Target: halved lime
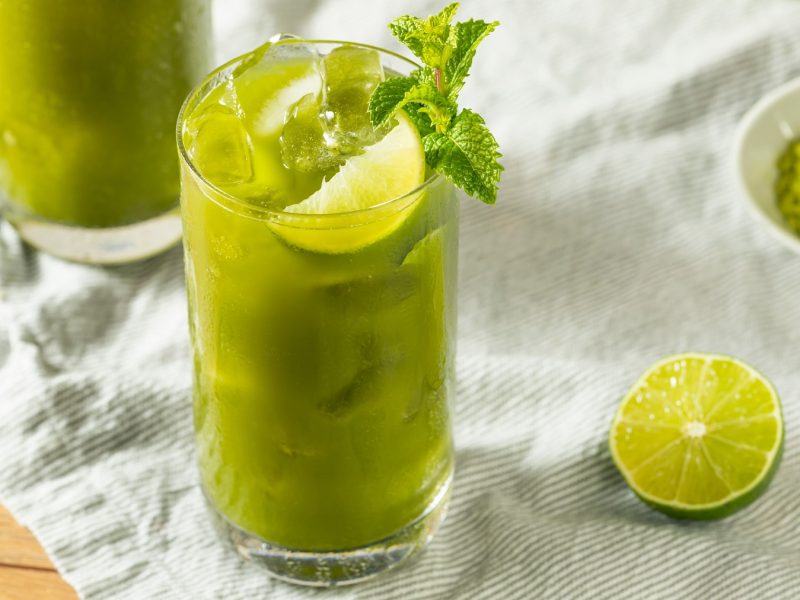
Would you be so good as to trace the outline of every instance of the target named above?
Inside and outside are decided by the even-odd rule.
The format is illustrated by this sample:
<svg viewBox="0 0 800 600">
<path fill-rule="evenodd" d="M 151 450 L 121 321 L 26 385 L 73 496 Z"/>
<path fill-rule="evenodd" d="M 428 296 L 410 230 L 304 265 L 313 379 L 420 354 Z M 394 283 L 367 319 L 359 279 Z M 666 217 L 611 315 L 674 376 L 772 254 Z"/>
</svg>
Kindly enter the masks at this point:
<svg viewBox="0 0 800 600">
<path fill-rule="evenodd" d="M 386 212 L 364 214 L 364 210 L 412 192 L 425 181 L 425 157 L 419 133 L 406 116 L 401 113 L 397 115 L 397 125 L 379 142 L 364 149 L 364 153 L 350 158 L 330 180 L 324 182 L 319 190 L 303 201 L 285 208 L 287 213 L 297 213 L 297 219 L 284 219 L 273 225 L 274 230 L 291 244 L 312 251 L 331 253 L 351 252 L 384 238 L 401 225 L 419 196 L 410 196 L 397 207 L 387 207 Z M 335 220 L 302 215 L 330 215 L 340 213 Z"/>
<path fill-rule="evenodd" d="M 646 371 L 623 400 L 614 419 L 609 436 L 610 451 L 616 465 L 635 494 L 647 504 L 673 517 L 692 519 L 712 519 L 727 516 L 754 501 L 766 489 L 780 462 L 784 436 L 784 427 L 779 397 L 772 384 L 752 367 L 734 358 L 710 354 L 688 353 L 665 358 Z"/>
</svg>

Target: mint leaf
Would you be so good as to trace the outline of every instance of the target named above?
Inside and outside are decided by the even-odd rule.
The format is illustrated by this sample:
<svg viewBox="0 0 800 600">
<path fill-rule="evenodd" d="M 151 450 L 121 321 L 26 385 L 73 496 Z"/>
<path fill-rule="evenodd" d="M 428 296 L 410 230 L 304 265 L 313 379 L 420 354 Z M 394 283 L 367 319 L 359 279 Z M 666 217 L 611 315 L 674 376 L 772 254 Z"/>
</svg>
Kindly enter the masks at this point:
<svg viewBox="0 0 800 600">
<path fill-rule="evenodd" d="M 436 130 L 443 131 L 449 126 L 450 122 L 457 111 L 457 106 L 445 96 L 440 93 L 435 86 L 429 83 L 417 83 L 412 79 L 404 77 L 402 82 L 397 81 L 400 77 L 383 81 L 374 92 L 369 104 L 370 117 L 374 129 L 382 128 L 398 111 L 411 104 L 421 105 L 416 111 L 427 115 L 431 124 Z"/>
<path fill-rule="evenodd" d="M 407 92 L 418 84 L 416 81 L 409 77 L 393 77 L 381 82 L 375 89 L 369 101 L 368 108 L 372 125 L 374 129 L 378 129 L 384 126 L 398 110 Z"/>
<path fill-rule="evenodd" d="M 429 116 L 423 111 L 423 106 L 418 104 L 407 104 L 403 109 L 409 118 L 416 127 L 421 137 L 423 138 L 427 135 L 435 131 L 434 127 Z"/>
<path fill-rule="evenodd" d="M 436 77 L 435 70 L 429 67 L 422 67 L 411 72 L 410 77 L 414 79 L 419 83 L 429 83 L 436 86 Z"/>
<path fill-rule="evenodd" d="M 467 76 L 478 46 L 500 23 L 496 22 L 487 23 L 481 20 L 469 20 L 454 25 L 456 43 L 455 48 L 445 66 L 444 72 L 448 97 L 454 101 L 463 86 Z"/>
<path fill-rule="evenodd" d="M 498 144 L 480 116 L 468 109 L 463 109 L 452 122 L 450 128 L 444 133 L 436 131 L 425 136 L 423 143 L 427 161 L 431 167 L 445 175 L 449 180 L 469 194 L 488 204 L 494 204 L 497 196 L 497 188 L 503 168 L 497 161 L 500 156 Z"/>
<path fill-rule="evenodd" d="M 458 7 L 458 3 L 452 3 L 444 8 L 441 12 L 426 19 L 410 16 L 399 17 L 390 23 L 389 27 L 395 37 L 406 46 L 425 64 L 435 68 L 443 68 L 455 46 L 455 36 L 451 29 L 450 23 L 454 17 Z"/>
<path fill-rule="evenodd" d="M 425 64 L 406 77 L 391 79 L 379 84 L 373 93 L 369 106 L 371 122 L 376 129 L 385 126 L 399 110 L 404 110 L 417 128 L 423 141 L 427 164 L 471 195 L 489 204 L 495 204 L 500 177 L 504 167 L 497 162 L 501 156 L 497 142 L 479 115 L 467 109 L 458 112 L 457 97 L 467 78 L 478 46 L 499 24 L 472 19 L 464 22 L 451 23 L 458 8 L 458 3 L 451 3 L 438 14 L 424 19 L 412 16 L 403 16 L 391 22 L 389 26 L 393 34 Z"/>
<path fill-rule="evenodd" d="M 411 16 L 402 16 L 392 21 L 388 26 L 394 37 L 398 39 L 403 44 L 416 56 L 421 60 L 425 43 L 420 34 L 422 28 L 421 19 Z"/>
<path fill-rule="evenodd" d="M 452 119 L 457 112 L 457 106 L 451 101 L 440 93 L 435 86 L 429 83 L 421 83 L 408 90 L 398 108 L 403 108 L 410 104 L 417 104 L 422 106 L 418 110 L 428 116 L 432 124 L 437 130 L 443 131 L 449 126 Z"/>
</svg>

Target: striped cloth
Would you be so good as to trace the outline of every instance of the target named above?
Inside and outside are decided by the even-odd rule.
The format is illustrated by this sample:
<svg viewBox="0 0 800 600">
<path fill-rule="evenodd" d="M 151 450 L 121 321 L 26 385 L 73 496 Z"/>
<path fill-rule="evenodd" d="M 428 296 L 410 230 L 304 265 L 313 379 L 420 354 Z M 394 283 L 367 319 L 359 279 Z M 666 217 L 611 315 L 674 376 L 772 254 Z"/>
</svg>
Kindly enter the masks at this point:
<svg viewBox="0 0 800 600">
<path fill-rule="evenodd" d="M 463 101 L 486 116 L 504 151 L 506 171 L 497 207 L 463 202 L 458 389 L 456 408 L 457 475 L 449 518 L 420 562 L 371 583 L 322 594 L 273 581 L 217 543 L 205 514 L 193 464 L 186 309 L 179 249 L 132 267 L 96 269 L 62 263 L 24 248 L 7 225 L 0 226 L 0 500 L 39 537 L 61 571 L 85 599 L 338 599 L 695 598 L 792 598 L 800 585 L 800 371 L 794 351 L 800 346 L 800 258 L 777 246 L 744 212 L 731 179 L 731 138 L 739 117 L 764 93 L 800 73 L 800 3 L 792 0 L 676 0 L 668 3 L 633 0 L 467 0 L 461 15 L 499 19 L 503 25 L 482 47 Z M 638 503 L 613 468 L 606 445 L 606 432 L 619 398 L 649 364 L 667 354 L 689 349 L 740 356 L 768 374 L 783 395 L 788 431 L 784 461 L 769 492 L 756 505 L 720 523 L 673 522 Z M 216 4 L 220 61 L 248 49 L 278 30 L 392 45 L 384 24 L 398 13 L 430 14 L 440 1 L 244 0 Z"/>
</svg>

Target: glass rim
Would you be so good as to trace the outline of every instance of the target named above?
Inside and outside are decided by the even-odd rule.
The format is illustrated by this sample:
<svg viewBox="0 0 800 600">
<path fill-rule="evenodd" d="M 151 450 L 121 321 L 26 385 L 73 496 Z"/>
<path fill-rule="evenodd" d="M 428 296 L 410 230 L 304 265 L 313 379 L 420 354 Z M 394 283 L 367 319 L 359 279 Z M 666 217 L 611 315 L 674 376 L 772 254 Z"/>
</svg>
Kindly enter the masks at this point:
<svg viewBox="0 0 800 600">
<path fill-rule="evenodd" d="M 389 207 L 398 206 L 398 212 L 408 205 L 403 202 L 416 197 L 422 192 L 445 178 L 441 174 L 434 172 L 418 186 L 409 191 L 369 207 L 349 211 L 330 213 L 306 213 L 290 212 L 283 209 L 270 208 L 253 204 L 221 188 L 205 177 L 191 159 L 183 142 L 183 124 L 190 105 L 199 103 L 202 99 L 199 94 L 219 75 L 234 68 L 248 57 L 267 45 L 285 45 L 299 43 L 305 43 L 317 45 L 328 44 L 350 45 L 375 50 L 382 54 L 394 57 L 414 68 L 422 68 L 415 61 L 398 53 L 375 45 L 350 41 L 327 39 L 309 39 L 292 37 L 268 42 L 250 51 L 233 58 L 212 70 L 188 94 L 179 111 L 176 129 L 176 137 L 180 159 L 198 183 L 212 191 L 214 195 L 206 194 L 209 199 L 225 209 L 245 216 L 265 218 L 285 217 L 293 221 L 308 219 L 313 219 L 318 222 L 327 220 L 334 222 L 344 217 L 384 212 Z M 223 205 L 219 199 L 223 199 L 227 202 Z"/>
</svg>

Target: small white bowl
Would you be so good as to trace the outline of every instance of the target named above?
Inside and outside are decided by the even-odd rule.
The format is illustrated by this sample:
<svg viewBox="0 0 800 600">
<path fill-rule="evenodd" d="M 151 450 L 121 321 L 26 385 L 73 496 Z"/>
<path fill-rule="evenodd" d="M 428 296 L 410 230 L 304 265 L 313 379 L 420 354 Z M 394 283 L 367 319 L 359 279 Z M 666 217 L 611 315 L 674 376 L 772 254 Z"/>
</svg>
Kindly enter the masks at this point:
<svg viewBox="0 0 800 600">
<path fill-rule="evenodd" d="M 767 94 L 748 111 L 738 126 L 734 146 L 734 157 L 736 176 L 743 195 L 754 217 L 766 226 L 772 235 L 793 251 L 800 253 L 800 240 L 786 224 L 778 208 L 774 190 L 774 184 L 777 176 L 776 163 L 790 141 L 800 136 L 800 79 L 795 79 Z"/>
</svg>

